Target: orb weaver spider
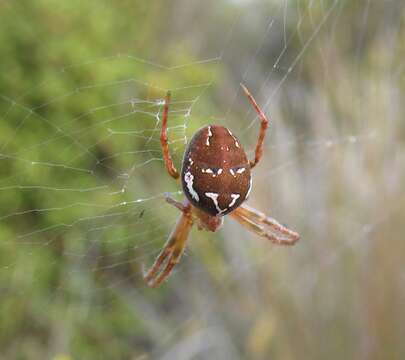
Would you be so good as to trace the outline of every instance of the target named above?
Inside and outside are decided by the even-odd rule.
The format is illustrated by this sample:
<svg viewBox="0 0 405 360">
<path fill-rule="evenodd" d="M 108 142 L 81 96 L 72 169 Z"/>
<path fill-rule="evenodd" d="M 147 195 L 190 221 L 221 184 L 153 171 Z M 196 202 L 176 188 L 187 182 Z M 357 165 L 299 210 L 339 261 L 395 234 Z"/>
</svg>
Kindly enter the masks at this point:
<svg viewBox="0 0 405 360">
<path fill-rule="evenodd" d="M 299 234 L 287 228 L 274 219 L 242 203 L 248 198 L 252 187 L 251 171 L 261 159 L 263 152 L 263 142 L 269 122 L 253 97 L 245 86 L 240 84 L 249 101 L 257 113 L 261 122 L 261 126 L 256 146 L 254 159 L 249 161 L 241 144 L 228 128 L 216 125 L 209 125 L 198 130 L 189 143 L 184 154 L 181 173 L 175 168 L 169 149 L 167 134 L 167 124 L 171 94 L 167 93 L 163 110 L 160 140 L 165 165 L 169 175 L 175 179 L 181 178 L 182 187 L 186 198 L 183 202 L 178 202 L 166 194 L 166 201 L 180 210 L 181 214 L 165 245 L 148 272 L 144 274 L 144 280 L 150 287 L 156 287 L 169 276 L 183 254 L 190 231 L 196 221 L 199 230 L 217 231 L 223 223 L 223 216 L 228 214 L 238 222 L 254 233 L 279 245 L 294 245 L 299 239 Z M 266 229 L 267 225 L 271 230 Z"/>
</svg>

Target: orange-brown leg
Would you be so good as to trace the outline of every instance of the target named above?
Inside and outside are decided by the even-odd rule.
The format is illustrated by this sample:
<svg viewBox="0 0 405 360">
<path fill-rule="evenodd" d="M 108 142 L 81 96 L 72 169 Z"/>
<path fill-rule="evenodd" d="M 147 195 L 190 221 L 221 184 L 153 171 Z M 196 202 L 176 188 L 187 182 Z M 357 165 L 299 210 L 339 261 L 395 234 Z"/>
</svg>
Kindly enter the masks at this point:
<svg viewBox="0 0 405 360">
<path fill-rule="evenodd" d="M 150 287 L 155 287 L 157 286 L 170 275 L 174 267 L 179 261 L 184 251 L 188 236 L 193 224 L 191 207 L 189 204 L 184 206 L 182 213 L 177 222 L 164 247 L 156 259 L 149 271 L 144 275 L 144 279 Z M 167 202 L 174 204 L 171 198 L 167 197 Z M 163 263 L 167 264 L 162 269 Z"/>
<path fill-rule="evenodd" d="M 246 227 L 251 231 L 259 235 L 260 236 L 268 239 L 274 243 L 280 245 L 294 245 L 299 239 L 299 234 L 285 227 L 275 220 L 245 205 L 238 208 L 230 214 L 230 215 L 242 225 Z M 270 226 L 273 232 L 266 231 L 265 227 L 262 224 Z"/>
<path fill-rule="evenodd" d="M 275 231 L 283 235 L 288 238 L 293 242 L 298 241 L 300 237 L 298 233 L 289 229 L 280 223 L 276 220 L 253 208 L 249 206 L 244 204 L 237 209 L 238 213 L 244 217 L 250 219 L 255 222 L 263 224 L 268 225 Z"/>
<path fill-rule="evenodd" d="M 168 143 L 167 130 L 167 126 L 169 107 L 171 96 L 169 90 L 166 95 L 165 102 L 163 109 L 162 124 L 160 139 L 165 165 L 168 172 L 174 179 L 179 179 L 179 174 L 173 163 L 172 157 L 171 157 Z"/>
<path fill-rule="evenodd" d="M 263 144 L 266 132 L 269 125 L 269 122 L 266 116 L 260 108 L 255 100 L 246 87 L 242 84 L 240 84 L 246 95 L 251 104 L 257 113 L 261 122 L 261 126 L 258 139 L 256 146 L 255 153 L 255 159 L 250 161 L 250 167 L 252 168 L 258 163 L 262 156 L 263 150 Z"/>
</svg>

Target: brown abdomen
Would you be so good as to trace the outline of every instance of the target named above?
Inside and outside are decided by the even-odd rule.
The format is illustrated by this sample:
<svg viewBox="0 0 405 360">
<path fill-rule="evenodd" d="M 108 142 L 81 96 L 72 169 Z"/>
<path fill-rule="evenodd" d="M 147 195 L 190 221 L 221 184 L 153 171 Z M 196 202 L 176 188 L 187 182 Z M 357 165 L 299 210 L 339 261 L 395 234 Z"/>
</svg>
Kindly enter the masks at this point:
<svg viewBox="0 0 405 360">
<path fill-rule="evenodd" d="M 192 138 L 185 152 L 182 167 L 181 177 L 183 190 L 192 205 L 213 216 L 222 216 L 229 213 L 238 207 L 248 197 L 252 184 L 249 162 L 241 144 L 238 140 L 227 128 L 216 125 L 210 125 L 199 130 Z"/>
</svg>

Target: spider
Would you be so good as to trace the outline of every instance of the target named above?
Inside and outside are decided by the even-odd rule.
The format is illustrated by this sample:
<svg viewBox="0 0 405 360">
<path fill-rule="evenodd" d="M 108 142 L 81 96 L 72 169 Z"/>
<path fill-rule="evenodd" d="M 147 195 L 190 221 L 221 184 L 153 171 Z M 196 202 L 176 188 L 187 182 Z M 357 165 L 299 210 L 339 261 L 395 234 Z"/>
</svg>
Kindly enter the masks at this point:
<svg viewBox="0 0 405 360">
<path fill-rule="evenodd" d="M 167 194 L 165 196 L 167 202 L 180 210 L 181 214 L 165 245 L 148 272 L 144 274 L 144 280 L 151 287 L 156 287 L 169 276 L 183 254 L 192 225 L 196 222 L 199 230 L 217 231 L 223 223 L 223 217 L 228 214 L 234 219 L 249 230 L 277 245 L 293 245 L 299 238 L 299 234 L 287 228 L 274 219 L 246 205 L 242 205 L 249 195 L 252 188 L 252 182 L 251 171 L 261 159 L 263 152 L 263 142 L 269 122 L 265 115 L 247 88 L 241 84 L 243 90 L 249 101 L 257 113 L 261 123 L 261 127 L 256 146 L 254 159 L 249 161 L 241 144 L 228 128 L 217 125 L 208 125 L 197 131 L 188 145 L 184 154 L 181 173 L 175 168 L 169 149 L 167 133 L 167 124 L 171 94 L 167 93 L 163 110 L 160 140 L 165 166 L 170 176 L 177 180 L 181 177 L 182 186 L 186 199 L 182 202 L 178 202 Z"/>
</svg>

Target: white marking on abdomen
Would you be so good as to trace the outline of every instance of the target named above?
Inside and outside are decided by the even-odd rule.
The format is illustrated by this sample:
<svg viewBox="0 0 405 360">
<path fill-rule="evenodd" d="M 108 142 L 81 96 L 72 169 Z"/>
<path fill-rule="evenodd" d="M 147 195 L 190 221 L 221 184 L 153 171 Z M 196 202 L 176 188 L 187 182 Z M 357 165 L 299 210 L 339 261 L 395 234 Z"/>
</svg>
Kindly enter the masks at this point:
<svg viewBox="0 0 405 360">
<path fill-rule="evenodd" d="M 240 196 L 240 194 L 231 194 L 232 200 L 228 206 L 228 208 L 232 207 L 236 202 L 237 200 Z"/>
<path fill-rule="evenodd" d="M 241 174 L 247 169 L 243 168 L 239 168 L 237 171 L 238 174 Z"/>
<path fill-rule="evenodd" d="M 184 176 L 184 181 L 186 182 L 187 188 L 190 194 L 197 202 L 199 201 L 199 197 L 198 193 L 194 190 L 193 185 L 194 176 L 189 172 L 186 172 Z"/>
<path fill-rule="evenodd" d="M 250 179 L 249 186 L 245 199 L 247 199 L 249 197 L 252 187 L 252 176 Z"/>
<path fill-rule="evenodd" d="M 187 171 L 190 170 L 190 169 L 194 162 L 193 161 L 191 158 L 191 157 L 187 160 L 189 160 L 189 164 L 187 168 Z"/>
<path fill-rule="evenodd" d="M 228 132 L 233 139 L 234 139 L 236 147 L 240 148 L 238 147 L 240 147 L 238 142 L 234 135 L 232 133 L 228 128 L 227 130 Z"/>
<path fill-rule="evenodd" d="M 217 193 L 210 192 L 206 192 L 205 195 L 206 196 L 211 199 L 213 200 L 215 206 L 218 213 L 218 215 L 226 211 L 228 209 L 221 210 L 218 203 L 218 198 L 219 194 Z"/>
<path fill-rule="evenodd" d="M 212 174 L 213 177 L 217 177 L 216 176 L 221 174 L 223 171 L 223 169 L 222 168 L 218 169 L 218 170 L 215 174 L 214 170 L 213 170 L 209 168 L 205 169 L 201 169 L 202 174 L 203 173 L 207 173 Z"/>
<path fill-rule="evenodd" d="M 206 140 L 206 145 L 209 146 L 210 146 L 210 137 L 213 135 L 211 131 L 211 126 L 208 126 L 208 134 Z"/>
</svg>

